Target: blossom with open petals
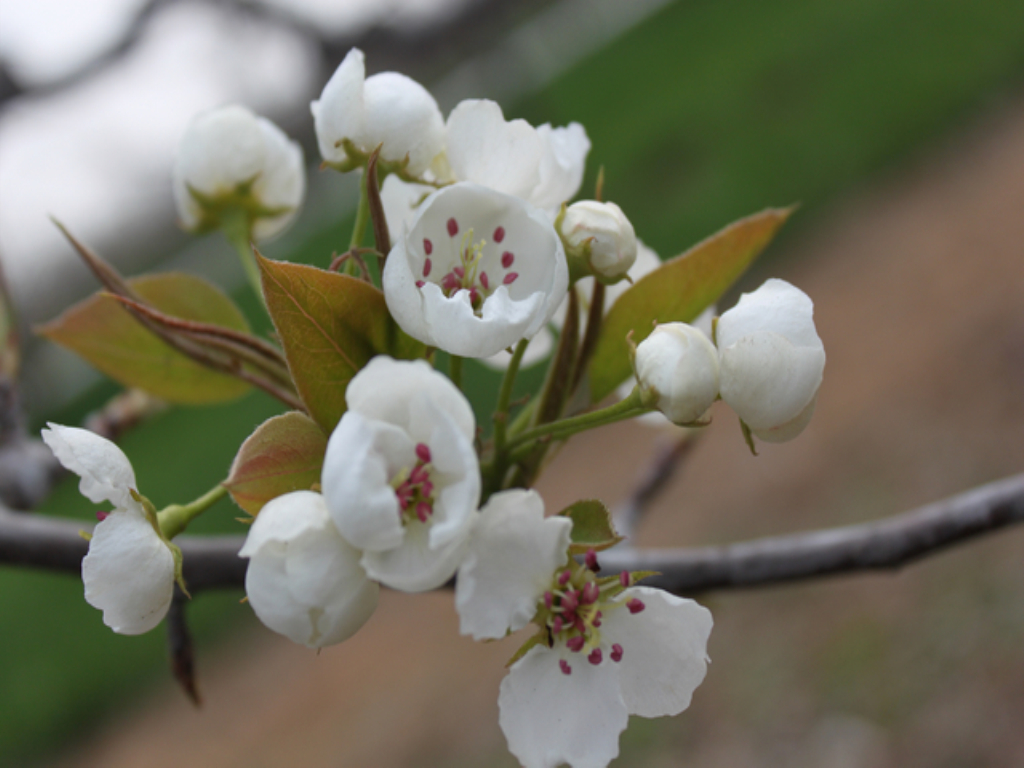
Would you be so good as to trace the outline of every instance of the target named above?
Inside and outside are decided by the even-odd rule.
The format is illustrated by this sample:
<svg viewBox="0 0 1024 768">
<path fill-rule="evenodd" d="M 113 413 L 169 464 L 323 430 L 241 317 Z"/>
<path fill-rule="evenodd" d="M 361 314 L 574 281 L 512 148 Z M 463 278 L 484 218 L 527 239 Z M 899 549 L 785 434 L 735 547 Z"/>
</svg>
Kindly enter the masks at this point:
<svg viewBox="0 0 1024 768">
<path fill-rule="evenodd" d="M 478 639 L 497 638 L 532 621 L 541 627 L 531 646 L 512 666 L 499 691 L 500 722 L 511 751 L 526 768 L 552 768 L 567 763 L 575 768 L 602 768 L 618 754 L 618 737 L 631 714 L 652 717 L 683 712 L 706 672 L 706 646 L 712 623 L 710 613 L 697 603 L 651 588 L 633 586 L 630 574 L 600 578 L 596 554 L 591 550 L 581 564 L 566 558 L 572 522 L 566 517 L 544 518 L 542 500 L 533 490 L 496 493 L 482 512 L 460 571 L 455 594 L 462 632 Z"/>
<path fill-rule="evenodd" d="M 204 112 L 194 118 L 179 142 L 173 173 L 173 190 L 179 217 L 186 229 L 203 232 L 221 225 L 221 217 L 228 208 L 242 208 L 252 223 L 252 236 L 257 239 L 266 239 L 278 233 L 292 221 L 302 201 L 305 190 L 305 172 L 301 147 L 270 121 L 241 106 L 231 105 Z"/>
<path fill-rule="evenodd" d="M 468 535 L 476 519 L 480 493 L 480 472 L 474 444 L 475 421 L 470 404 L 454 384 L 423 361 L 398 361 L 382 356 L 375 358 L 351 380 L 345 393 L 348 409 L 329 439 L 320 480 L 328 510 L 341 535 L 353 546 L 364 551 L 361 563 L 370 577 L 390 587 L 407 591 L 421 591 L 438 587 L 453 575 L 461 560 Z"/>
<path fill-rule="evenodd" d="M 114 506 L 112 511 L 98 513 L 101 519 L 92 532 L 88 552 L 81 564 L 86 602 L 103 612 L 103 622 L 117 633 L 132 635 L 144 633 L 156 626 L 166 614 L 171 602 L 175 577 L 175 557 L 141 504 L 132 494 L 136 484 L 133 468 L 125 454 L 113 443 L 87 430 L 50 423 L 42 432 L 42 438 L 63 466 L 81 477 L 79 491 L 94 503 L 108 501 Z"/>
<path fill-rule="evenodd" d="M 362 164 L 363 158 L 382 144 L 380 160 L 403 165 L 408 174 L 420 176 L 444 147 L 444 121 L 436 102 L 425 88 L 406 76 L 395 72 L 384 72 L 366 78 L 364 56 L 361 50 L 352 48 L 326 85 L 319 100 L 312 102 L 311 106 L 320 152 L 325 161 L 344 170 L 349 170 Z M 345 145 L 346 141 L 357 156 L 351 156 Z"/>
<path fill-rule="evenodd" d="M 562 243 L 545 214 L 518 198 L 472 183 L 458 183 L 435 192 L 421 207 L 411 227 L 396 242 L 388 257 L 382 280 L 386 303 L 393 317 L 406 333 L 422 342 L 458 356 L 484 358 L 535 334 L 550 318 L 566 294 L 569 274 Z"/>
<path fill-rule="evenodd" d="M 825 352 L 813 322 L 813 303 L 805 293 L 783 280 L 770 279 L 754 292 L 742 295 L 736 306 L 721 315 L 716 326 L 716 341 L 720 356 L 720 394 L 755 436 L 769 442 L 781 442 L 794 438 L 807 426 L 813 413 L 825 363 Z"/>
<path fill-rule="evenodd" d="M 266 626 L 298 643 L 317 648 L 341 642 L 360 629 L 376 609 L 379 589 L 377 583 L 368 579 L 360 564 L 361 553 L 342 538 L 332 523 L 322 496 L 310 491 L 297 491 L 274 498 L 263 507 L 251 526 L 239 556 L 249 559 L 245 581 L 246 594 L 255 613 Z"/>
</svg>

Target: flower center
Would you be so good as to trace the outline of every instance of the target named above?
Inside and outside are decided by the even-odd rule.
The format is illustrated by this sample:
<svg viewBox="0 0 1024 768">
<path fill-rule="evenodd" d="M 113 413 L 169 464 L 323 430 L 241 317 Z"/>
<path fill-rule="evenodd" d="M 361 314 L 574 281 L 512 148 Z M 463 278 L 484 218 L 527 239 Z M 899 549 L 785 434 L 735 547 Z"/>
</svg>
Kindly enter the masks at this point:
<svg viewBox="0 0 1024 768">
<path fill-rule="evenodd" d="M 603 640 L 600 630 L 604 616 L 610 611 L 626 608 L 631 615 L 641 612 L 646 606 L 637 597 L 626 601 L 614 599 L 633 582 L 628 572 L 621 573 L 616 584 L 605 578 L 603 587 L 596 576 L 599 567 L 594 549 L 586 554 L 584 565 L 573 563 L 554 574 L 551 587 L 543 596 L 543 615 L 552 646 L 562 643 L 574 654 L 579 654 L 591 664 L 599 665 L 607 658 L 619 663 L 625 651 L 619 643 L 609 644 Z M 563 674 L 571 675 L 572 664 L 562 658 L 558 664 Z"/>
<path fill-rule="evenodd" d="M 447 220 L 448 247 L 451 254 L 454 250 L 454 267 L 435 281 L 448 299 L 463 291 L 467 291 L 475 314 L 480 315 L 484 301 L 501 285 L 510 285 L 518 279 L 518 273 L 510 270 L 516 258 L 510 250 L 503 251 L 499 260 L 500 270 L 494 267 L 490 276 L 483 268 L 485 249 L 488 244 L 486 238 L 475 242 L 473 228 L 469 229 L 459 238 L 460 228 L 455 216 Z M 436 245 L 430 238 L 423 238 L 424 260 L 421 279 L 416 282 L 417 287 L 423 287 L 430 276 L 434 266 L 432 258 Z M 505 239 L 506 229 L 499 225 L 494 231 L 492 237 L 494 243 L 499 244 Z"/>
<path fill-rule="evenodd" d="M 431 479 L 432 466 L 430 449 L 425 443 L 418 443 L 415 448 L 417 460 L 414 465 L 399 472 L 391 481 L 400 507 L 400 515 L 403 525 L 415 520 L 425 524 L 433 512 L 434 498 L 434 484 Z"/>
</svg>

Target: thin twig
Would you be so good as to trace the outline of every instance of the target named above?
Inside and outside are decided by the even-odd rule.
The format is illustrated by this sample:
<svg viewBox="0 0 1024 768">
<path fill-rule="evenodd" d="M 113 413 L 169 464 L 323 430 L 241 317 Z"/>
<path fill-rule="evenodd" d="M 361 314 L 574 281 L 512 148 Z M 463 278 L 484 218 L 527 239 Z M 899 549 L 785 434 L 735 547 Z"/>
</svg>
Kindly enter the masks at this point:
<svg viewBox="0 0 1024 768">
<path fill-rule="evenodd" d="M 195 658 L 192 637 L 187 622 L 185 610 L 188 598 L 176 584 L 165 623 L 167 631 L 168 649 L 172 674 L 190 700 L 197 708 L 201 706 L 201 698 L 198 691 L 195 672 Z"/>
<path fill-rule="evenodd" d="M 614 520 L 616 529 L 620 535 L 631 538 L 645 511 L 677 471 L 696 443 L 697 433 L 691 430 L 678 435 L 673 435 L 669 443 L 662 443 L 650 466 L 645 468 L 645 472 L 629 497 L 614 510 Z"/>
<path fill-rule="evenodd" d="M 661 574 L 645 582 L 677 594 L 770 585 L 831 575 L 893 569 L 986 533 L 1024 522 L 1024 472 L 902 514 L 871 523 L 769 538 L 725 546 L 688 549 L 643 549 L 620 546 L 599 555 L 604 572 L 654 570 Z M 75 521 L 15 513 L 0 507 L 0 564 L 31 566 L 77 574 L 89 544 L 79 536 L 78 530 L 92 528 Z M 236 556 L 244 538 L 240 536 L 197 537 L 184 535 L 174 540 L 183 551 L 185 579 L 191 593 L 214 588 L 241 588 L 244 583 L 246 561 Z"/>
</svg>

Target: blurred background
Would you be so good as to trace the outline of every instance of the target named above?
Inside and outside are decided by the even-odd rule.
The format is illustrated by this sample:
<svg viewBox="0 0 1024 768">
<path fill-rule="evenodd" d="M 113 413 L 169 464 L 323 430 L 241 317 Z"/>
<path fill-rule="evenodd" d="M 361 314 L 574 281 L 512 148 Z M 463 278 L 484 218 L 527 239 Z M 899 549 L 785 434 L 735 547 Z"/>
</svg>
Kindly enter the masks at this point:
<svg viewBox="0 0 1024 768">
<path fill-rule="evenodd" d="M 176 228 L 168 178 L 176 142 L 195 111 L 236 100 L 275 120 L 306 147 L 311 173 L 308 199 L 297 225 L 266 248 L 270 256 L 324 266 L 347 242 L 355 179 L 319 170 L 308 106 L 352 44 L 364 48 L 370 72 L 396 68 L 430 87 L 446 113 L 462 97 L 490 97 L 532 124 L 582 122 L 593 143 L 583 195 L 605 165 L 607 197 L 621 205 L 643 240 L 667 259 L 741 215 L 799 201 L 798 215 L 723 306 L 770 275 L 786 278 L 811 294 L 829 359 L 815 420 L 797 441 L 749 455 L 732 414 L 720 410 L 637 532 L 637 544 L 702 545 L 877 519 L 1024 469 L 1024 20 L 1018 0 L 776 0 L 520 0 L 240 0 L 229 2 L 138 0 L 0 0 L 0 256 L 24 331 L 23 385 L 34 429 L 48 419 L 75 425 L 118 389 L 53 344 L 32 340 L 28 330 L 98 287 L 47 219 L 52 214 L 126 273 L 168 268 L 200 273 L 232 291 L 263 327 L 230 247 L 219 236 L 191 239 Z M 460 637 L 450 595 L 384 594 L 379 612 L 353 640 L 316 655 L 264 630 L 235 592 L 201 594 L 187 608 L 197 644 L 202 710 L 193 709 L 168 675 L 164 634 L 116 637 L 83 600 L 80 580 L 0 566 L 0 764 L 34 766 L 514 766 L 497 723 L 496 690 L 516 641 L 482 645 Z M 761 767 L 1020 766 L 1024 759 L 1024 531 L 1009 530 L 890 574 L 831 579 L 795 586 L 698 596 L 715 614 L 709 675 L 679 718 L 632 721 L 615 766 Z M 173 409 L 123 438 L 143 492 L 159 506 L 194 497 L 222 479 L 240 442 L 278 405 L 254 393 L 228 406 Z M 539 486 L 550 510 L 587 496 L 622 501 L 670 434 L 627 423 L 574 439 Z M 92 519 L 94 511 L 69 480 L 39 512 Z M 239 533 L 236 510 L 225 500 L 200 520 L 197 531 Z M 480 394 L 495 387 L 494 375 L 475 367 L 468 379 Z"/>
</svg>

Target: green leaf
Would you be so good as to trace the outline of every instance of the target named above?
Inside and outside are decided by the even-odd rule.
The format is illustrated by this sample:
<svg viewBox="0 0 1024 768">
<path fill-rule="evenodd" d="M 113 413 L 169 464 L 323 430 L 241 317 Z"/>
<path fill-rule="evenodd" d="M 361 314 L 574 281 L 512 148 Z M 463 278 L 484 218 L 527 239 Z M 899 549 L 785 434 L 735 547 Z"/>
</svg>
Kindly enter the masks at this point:
<svg viewBox="0 0 1024 768">
<path fill-rule="evenodd" d="M 320 480 L 322 465 L 328 439 L 317 424 L 304 414 L 294 411 L 273 417 L 262 424 L 245 440 L 234 459 L 228 479 L 223 483 L 236 503 L 249 514 L 255 516 L 268 501 L 289 492 L 309 489 Z"/>
<path fill-rule="evenodd" d="M 144 327 L 110 294 L 98 293 L 67 310 L 52 322 L 38 329 L 42 335 L 80 355 L 98 369 L 123 385 L 140 388 L 157 397 L 176 403 L 197 404 L 220 402 L 237 398 L 249 390 L 249 385 L 235 377 L 209 369 L 174 349 Z M 249 328 L 244 316 L 229 298 L 213 285 L 198 277 L 179 273 L 166 273 L 133 278 L 127 282 L 141 298 L 165 314 L 180 318 L 223 326 L 234 330 L 247 332 Z"/>
<path fill-rule="evenodd" d="M 270 260 L 256 255 L 263 277 L 263 287 L 268 309 L 279 334 L 296 387 L 310 414 L 326 434 L 330 434 L 346 409 L 344 394 L 350 380 L 374 356 L 384 353 L 400 359 L 412 359 L 424 356 L 425 346 L 402 333 L 389 314 L 381 290 L 359 279 L 305 265 Z"/>
<path fill-rule="evenodd" d="M 582 554 L 591 549 L 602 551 L 624 540 L 616 531 L 612 522 L 610 512 L 604 504 L 597 500 L 581 500 L 562 510 L 559 514 L 570 518 L 573 522 L 569 551 L 571 555 Z"/>
<path fill-rule="evenodd" d="M 626 339 L 628 332 L 633 331 L 633 341 L 638 344 L 650 333 L 655 322 L 691 322 L 726 291 L 765 248 L 795 208 L 766 210 L 736 221 L 642 278 L 616 300 L 604 321 L 589 369 L 591 402 L 599 402 L 630 376 L 631 366 Z"/>
</svg>

